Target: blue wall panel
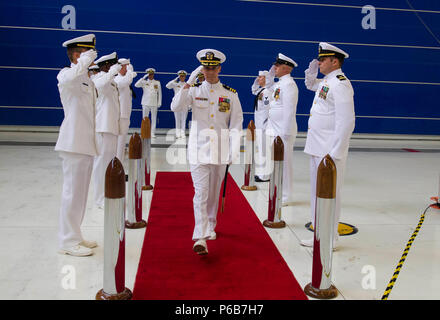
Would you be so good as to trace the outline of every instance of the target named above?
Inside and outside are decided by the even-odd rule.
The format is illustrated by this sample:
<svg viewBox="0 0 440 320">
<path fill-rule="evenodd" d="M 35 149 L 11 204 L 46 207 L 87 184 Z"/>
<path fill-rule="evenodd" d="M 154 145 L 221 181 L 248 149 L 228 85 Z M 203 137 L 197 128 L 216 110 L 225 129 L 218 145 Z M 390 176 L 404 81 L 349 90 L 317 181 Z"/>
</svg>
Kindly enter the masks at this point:
<svg viewBox="0 0 440 320">
<path fill-rule="evenodd" d="M 229 0 L 220 2 L 180 1 L 127 1 L 123 3 L 114 0 L 98 1 L 17 1 L 0 3 L 0 77 L 2 92 L 0 96 L 0 124 L 29 125 L 60 125 L 63 116 L 56 84 L 56 75 L 59 69 L 70 64 L 61 45 L 66 39 L 92 32 L 96 34 L 99 56 L 117 51 L 120 57 L 129 57 L 140 77 L 148 66 L 157 69 L 156 79 L 162 82 L 163 105 L 160 110 L 158 128 L 174 128 L 174 118 L 169 109 L 173 91 L 165 88 L 165 84 L 175 77 L 175 72 L 180 69 L 190 72 L 199 65 L 194 55 L 199 49 L 211 47 L 223 51 L 228 57 L 222 68 L 222 81 L 237 90 L 245 112 L 245 126 L 251 118 L 253 99 L 250 88 L 258 70 L 269 69 L 277 54 L 281 52 L 295 59 L 299 65 L 293 73 L 300 91 L 297 116 L 299 131 L 307 131 L 307 117 L 314 94 L 305 88 L 303 77 L 309 61 L 316 56 L 318 41 L 327 41 L 338 45 L 351 54 L 343 68 L 355 88 L 356 132 L 376 133 L 440 134 L 440 106 L 438 99 L 440 84 L 440 1 L 420 0 L 363 1 L 317 0 L 287 4 Z M 376 6 L 376 30 L 363 30 L 361 7 L 368 4 Z M 73 5 L 76 10 L 76 30 L 62 30 L 61 23 L 63 16 L 60 9 L 65 5 Z M 139 126 L 142 112 L 134 110 L 132 117 L 132 126 Z M 141 89 L 136 89 L 137 96 L 133 105 L 135 109 L 140 109 Z M 410 11 L 409 2 L 417 11 Z"/>
</svg>

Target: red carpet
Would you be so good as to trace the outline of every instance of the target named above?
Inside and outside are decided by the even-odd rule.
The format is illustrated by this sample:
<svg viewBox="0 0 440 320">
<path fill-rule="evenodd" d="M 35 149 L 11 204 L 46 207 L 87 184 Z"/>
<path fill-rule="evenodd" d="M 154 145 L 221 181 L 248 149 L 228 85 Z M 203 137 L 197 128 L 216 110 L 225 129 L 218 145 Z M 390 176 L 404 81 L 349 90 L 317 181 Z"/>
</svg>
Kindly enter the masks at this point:
<svg viewBox="0 0 440 320">
<path fill-rule="evenodd" d="M 194 223 L 192 198 L 194 194 L 190 172 L 157 172 L 155 185 L 146 232 L 133 292 L 133 299 L 160 300 L 294 300 L 307 298 L 282 257 L 235 182 L 230 175 L 228 181 L 224 213 L 218 213 L 217 240 L 208 241 L 209 255 L 199 256 L 192 251 L 192 235 Z"/>
</svg>

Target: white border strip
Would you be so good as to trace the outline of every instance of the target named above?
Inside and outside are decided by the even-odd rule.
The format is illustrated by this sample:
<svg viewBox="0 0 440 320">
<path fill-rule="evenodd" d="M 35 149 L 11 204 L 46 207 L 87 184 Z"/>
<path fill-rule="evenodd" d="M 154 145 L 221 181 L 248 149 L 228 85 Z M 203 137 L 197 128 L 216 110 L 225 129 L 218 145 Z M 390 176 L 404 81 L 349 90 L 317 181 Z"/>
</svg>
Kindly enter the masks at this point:
<svg viewBox="0 0 440 320">
<path fill-rule="evenodd" d="M 431 85 L 440 86 L 440 83 L 424 82 L 399 81 L 385 80 L 356 80 L 350 79 L 351 82 L 372 83 L 395 84 L 423 85 Z M 8 69 L 31 70 L 41 70 L 58 71 L 62 69 L 60 68 L 38 67 L 31 67 L 9 66 L 0 66 L 0 69 Z M 248 78 L 255 78 L 257 75 L 239 75 L 221 74 L 220 77 Z M 156 72 L 156 74 L 169 75 L 176 75 L 176 72 Z M 293 77 L 293 79 L 298 80 L 304 80 L 304 77 Z M 142 74 L 146 72 L 145 71 L 134 71 L 138 74 Z"/>
<path fill-rule="evenodd" d="M 323 41 L 294 40 L 290 39 L 257 38 L 249 37 L 218 36 L 202 35 L 180 34 L 156 33 L 137 32 L 121 31 L 97 30 L 78 29 L 72 30 L 67 30 L 60 28 L 33 27 L 21 26 L 6 26 L 0 25 L 0 28 L 7 29 L 25 29 L 32 30 L 55 31 L 80 32 L 93 33 L 100 33 L 121 34 L 136 35 L 159 36 L 178 37 L 201 38 L 217 39 L 236 40 L 264 41 L 275 42 L 301 43 L 318 44 Z M 419 46 L 403 45 L 381 44 L 355 43 L 339 42 L 326 40 L 333 44 L 344 45 L 363 46 L 380 47 L 399 48 L 422 49 L 440 50 L 440 47 Z"/>
<path fill-rule="evenodd" d="M 404 117 L 382 116 L 362 116 L 356 115 L 356 118 L 370 118 L 389 119 L 393 119 L 416 120 L 427 120 L 440 121 L 440 118 L 436 118 L 416 117 Z M 50 107 L 30 106 L 0 106 L 0 109 L 38 109 L 57 110 L 61 110 L 64 108 L 60 107 Z M 159 112 L 173 112 L 172 110 L 164 109 L 161 110 L 159 107 Z M 139 112 L 143 110 L 139 108 L 133 108 L 132 111 Z M 253 112 L 243 112 L 243 114 L 249 115 L 253 115 L 255 113 Z M 298 116 L 305 116 L 309 117 L 311 115 L 309 114 L 295 114 Z"/>
<path fill-rule="evenodd" d="M 364 6 L 348 5 L 329 4 L 313 3 L 296 2 L 284 1 L 277 1 L 257 0 L 238 0 L 236 1 L 245 2 L 262 3 L 279 4 L 294 5 L 313 6 L 330 7 L 347 8 L 362 9 L 363 7 Z M 428 10 L 407 9 L 401 8 L 396 8 L 378 7 L 374 6 L 376 10 L 394 11 L 409 12 L 429 13 L 440 14 L 440 11 Z"/>
</svg>

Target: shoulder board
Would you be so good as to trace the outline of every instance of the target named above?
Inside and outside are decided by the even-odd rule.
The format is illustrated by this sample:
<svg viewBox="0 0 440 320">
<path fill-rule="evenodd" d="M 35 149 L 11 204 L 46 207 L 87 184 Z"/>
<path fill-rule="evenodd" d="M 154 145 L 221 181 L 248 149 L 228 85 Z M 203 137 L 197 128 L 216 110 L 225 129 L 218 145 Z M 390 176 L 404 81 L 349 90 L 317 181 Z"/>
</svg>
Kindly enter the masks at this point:
<svg viewBox="0 0 440 320">
<path fill-rule="evenodd" d="M 337 75 L 336 77 L 341 81 L 347 80 L 347 78 L 343 75 Z"/>
<path fill-rule="evenodd" d="M 192 84 L 191 87 L 198 87 L 203 83 L 194 83 L 196 84 Z"/>
<path fill-rule="evenodd" d="M 225 89 L 230 91 L 234 93 L 238 92 L 234 89 L 224 84 L 222 84 Z"/>
</svg>

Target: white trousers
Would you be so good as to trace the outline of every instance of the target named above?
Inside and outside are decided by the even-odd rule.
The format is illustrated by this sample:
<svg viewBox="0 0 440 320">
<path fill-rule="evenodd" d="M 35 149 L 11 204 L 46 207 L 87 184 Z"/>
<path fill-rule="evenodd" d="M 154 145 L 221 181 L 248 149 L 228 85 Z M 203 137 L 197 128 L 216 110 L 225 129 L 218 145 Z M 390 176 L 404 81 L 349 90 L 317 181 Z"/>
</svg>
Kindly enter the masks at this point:
<svg viewBox="0 0 440 320">
<path fill-rule="evenodd" d="M 119 123 L 120 129 L 120 133 L 118 137 L 117 146 L 117 158 L 122 162 L 120 163 L 124 163 L 126 145 L 127 141 L 127 136 L 130 123 L 130 119 L 122 118 L 120 118 Z"/>
<path fill-rule="evenodd" d="M 96 133 L 96 139 L 98 155 L 95 157 L 93 167 L 94 194 L 94 199 L 97 206 L 104 207 L 104 199 L 105 177 L 106 170 L 111 160 L 116 156 L 117 150 L 117 144 L 118 136 L 110 133 Z"/>
<path fill-rule="evenodd" d="M 58 152 L 62 160 L 63 176 L 63 184 L 59 222 L 59 231 L 58 236 L 60 249 L 65 249 L 77 245 L 83 240 L 80 227 L 83 220 L 86 208 L 88 193 L 93 165 L 93 156 L 75 153 L 65 152 Z"/>
<path fill-rule="evenodd" d="M 271 160 L 270 155 L 270 150 L 266 149 L 270 144 L 265 130 L 256 127 L 255 134 L 255 143 L 254 148 L 255 162 L 255 174 L 261 179 L 266 180 L 270 178 L 270 166 L 268 162 Z M 253 177 L 250 178 L 253 179 Z"/>
<path fill-rule="evenodd" d="M 336 191 L 335 216 L 334 227 L 336 228 L 333 230 L 338 230 L 338 228 L 341 212 L 341 192 L 343 184 L 344 174 L 346 161 L 346 157 L 340 160 L 334 159 L 333 160 L 335 163 L 337 172 Z M 322 160 L 322 157 L 310 156 L 310 167 L 311 189 L 311 221 L 313 226 L 315 226 L 316 195 L 317 177 L 318 166 Z M 338 236 L 336 232 L 335 237 Z"/>
<path fill-rule="evenodd" d="M 144 106 L 143 104 L 142 108 L 143 112 L 143 118 L 148 117 L 151 111 L 151 117 L 149 117 L 151 125 L 151 134 L 154 135 L 155 135 L 156 126 L 157 116 L 158 107 L 154 106 Z"/>
<path fill-rule="evenodd" d="M 176 135 L 177 137 L 181 137 L 185 136 L 186 124 L 186 122 L 188 111 L 183 111 L 179 112 L 174 112 L 176 129 Z"/>
<path fill-rule="evenodd" d="M 226 165 L 200 164 L 190 165 L 191 174 L 195 191 L 193 201 L 195 224 L 193 235 L 193 240 L 205 239 L 209 237 L 211 232 L 214 231 L 217 223 L 217 214 L 219 203 L 221 185 L 225 174 Z"/>
</svg>

